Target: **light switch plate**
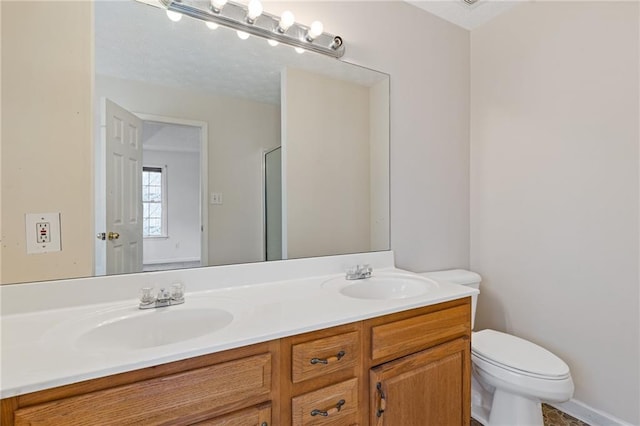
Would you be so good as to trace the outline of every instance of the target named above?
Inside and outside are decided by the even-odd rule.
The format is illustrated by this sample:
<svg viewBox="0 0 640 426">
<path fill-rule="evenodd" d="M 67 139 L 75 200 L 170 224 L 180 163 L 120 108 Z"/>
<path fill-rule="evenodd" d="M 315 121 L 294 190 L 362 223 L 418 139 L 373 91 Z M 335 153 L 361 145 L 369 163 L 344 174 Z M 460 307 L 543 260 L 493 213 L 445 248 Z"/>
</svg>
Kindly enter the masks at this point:
<svg viewBox="0 0 640 426">
<path fill-rule="evenodd" d="M 60 220 L 60 213 L 29 213 L 25 215 L 25 227 L 26 249 L 28 254 L 34 254 L 61 251 Z"/>
<path fill-rule="evenodd" d="M 213 205 L 222 205 L 223 203 L 223 197 L 222 193 L 211 192 L 210 195 L 210 204 Z"/>
</svg>

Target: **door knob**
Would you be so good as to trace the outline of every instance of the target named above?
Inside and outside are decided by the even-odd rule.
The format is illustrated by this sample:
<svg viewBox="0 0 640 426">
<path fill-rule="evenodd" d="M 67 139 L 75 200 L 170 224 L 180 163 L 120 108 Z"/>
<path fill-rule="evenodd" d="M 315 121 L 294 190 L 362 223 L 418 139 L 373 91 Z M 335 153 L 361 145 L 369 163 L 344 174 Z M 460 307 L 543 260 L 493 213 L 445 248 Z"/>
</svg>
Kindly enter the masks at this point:
<svg viewBox="0 0 640 426">
<path fill-rule="evenodd" d="M 106 233 L 98 233 L 96 237 L 98 237 L 96 238 L 103 241 L 106 240 Z"/>
<path fill-rule="evenodd" d="M 111 240 L 115 240 L 119 238 L 119 233 L 115 232 L 109 232 L 108 235 L 108 239 Z"/>
</svg>

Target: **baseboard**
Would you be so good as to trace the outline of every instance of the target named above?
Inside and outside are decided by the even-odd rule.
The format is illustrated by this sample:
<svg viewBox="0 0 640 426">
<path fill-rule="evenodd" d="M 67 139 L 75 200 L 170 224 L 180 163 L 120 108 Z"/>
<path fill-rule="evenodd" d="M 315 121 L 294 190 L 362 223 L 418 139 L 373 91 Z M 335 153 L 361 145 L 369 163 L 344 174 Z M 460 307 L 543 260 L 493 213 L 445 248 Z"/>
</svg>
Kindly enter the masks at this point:
<svg viewBox="0 0 640 426">
<path fill-rule="evenodd" d="M 593 408 L 582 402 L 571 398 L 568 402 L 548 404 L 592 426 L 633 426 L 632 424 L 615 417 L 612 415 Z"/>
</svg>

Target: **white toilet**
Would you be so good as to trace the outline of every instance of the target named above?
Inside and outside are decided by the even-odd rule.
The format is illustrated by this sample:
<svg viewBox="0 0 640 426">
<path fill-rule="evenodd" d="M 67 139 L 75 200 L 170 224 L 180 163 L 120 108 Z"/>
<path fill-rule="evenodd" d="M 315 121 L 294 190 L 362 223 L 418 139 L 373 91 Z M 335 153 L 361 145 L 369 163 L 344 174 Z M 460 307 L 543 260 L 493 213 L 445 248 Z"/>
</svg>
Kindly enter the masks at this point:
<svg viewBox="0 0 640 426">
<path fill-rule="evenodd" d="M 472 416 L 486 426 L 543 426 L 541 402 L 561 402 L 569 400 L 573 396 L 574 387 L 569 368 L 565 362 L 547 350 L 529 341 L 507 334 L 488 329 L 472 333 L 471 345 L 472 359 Z M 481 278 L 478 274 L 464 270 L 449 270 L 422 274 L 437 281 L 447 281 L 479 289 Z M 473 296 L 472 305 L 472 328 L 475 315 L 477 296 Z"/>
</svg>

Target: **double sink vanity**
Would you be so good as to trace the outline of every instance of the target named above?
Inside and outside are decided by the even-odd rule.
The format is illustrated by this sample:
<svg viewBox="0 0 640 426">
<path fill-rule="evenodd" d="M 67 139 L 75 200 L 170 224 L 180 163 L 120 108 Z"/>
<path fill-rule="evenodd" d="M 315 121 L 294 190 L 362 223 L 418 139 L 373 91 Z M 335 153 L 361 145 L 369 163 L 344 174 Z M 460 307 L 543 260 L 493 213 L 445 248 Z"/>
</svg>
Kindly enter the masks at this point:
<svg viewBox="0 0 640 426">
<path fill-rule="evenodd" d="M 476 290 L 429 279 L 393 268 L 393 252 L 383 252 L 193 270 L 29 284 L 2 287 L 2 425 L 45 424 L 57 425 L 92 424 L 307 425 L 441 425 L 468 424 L 470 416 L 470 297 Z M 150 278 L 166 288 L 179 281 L 187 287 L 184 304 L 140 310 L 136 297 L 139 287 L 148 287 Z M 372 263 L 372 276 L 347 281 L 345 271 L 350 264 Z M 75 292 L 74 304 L 68 303 L 70 292 Z"/>
</svg>

